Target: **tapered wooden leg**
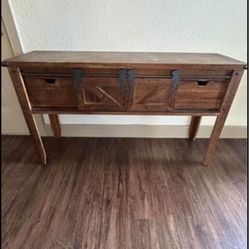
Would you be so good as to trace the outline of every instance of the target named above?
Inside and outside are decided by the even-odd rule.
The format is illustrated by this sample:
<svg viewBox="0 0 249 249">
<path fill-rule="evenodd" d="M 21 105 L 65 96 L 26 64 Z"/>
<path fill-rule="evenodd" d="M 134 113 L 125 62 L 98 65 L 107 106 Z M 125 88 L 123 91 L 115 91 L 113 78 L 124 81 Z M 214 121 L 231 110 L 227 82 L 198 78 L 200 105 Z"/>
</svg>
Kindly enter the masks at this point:
<svg viewBox="0 0 249 249">
<path fill-rule="evenodd" d="M 229 111 L 240 81 L 243 74 L 243 71 L 234 71 L 230 82 L 224 98 L 220 113 L 217 117 L 211 135 L 209 142 L 208 148 L 204 157 L 204 159 L 203 164 L 207 166 L 209 164 L 214 152 L 218 142 L 221 132 L 226 120 Z"/>
<path fill-rule="evenodd" d="M 59 118 L 57 114 L 49 114 L 49 116 L 51 127 L 53 131 L 54 137 L 59 138 L 61 135 L 61 130 L 59 120 Z"/>
<path fill-rule="evenodd" d="M 211 159 L 217 145 L 219 140 L 219 137 L 221 133 L 223 127 L 226 119 L 226 116 L 224 115 L 221 115 L 217 116 L 215 124 L 212 131 L 211 136 L 209 140 L 209 143 L 208 148 L 205 155 L 204 159 L 203 164 L 207 166 L 209 163 Z"/>
<path fill-rule="evenodd" d="M 189 129 L 189 139 L 192 141 L 194 141 L 196 137 L 197 132 L 201 121 L 201 116 L 193 116 L 191 119 L 191 121 Z"/>
<path fill-rule="evenodd" d="M 19 68 L 10 69 L 9 67 L 9 72 L 15 89 L 22 109 L 28 128 L 32 137 L 34 141 L 35 146 L 38 152 L 39 157 L 41 161 L 44 165 L 47 163 L 46 153 L 40 136 L 36 122 L 32 113 L 31 105 L 29 101 L 28 95 L 26 91 L 25 85 L 22 78 Z"/>
</svg>

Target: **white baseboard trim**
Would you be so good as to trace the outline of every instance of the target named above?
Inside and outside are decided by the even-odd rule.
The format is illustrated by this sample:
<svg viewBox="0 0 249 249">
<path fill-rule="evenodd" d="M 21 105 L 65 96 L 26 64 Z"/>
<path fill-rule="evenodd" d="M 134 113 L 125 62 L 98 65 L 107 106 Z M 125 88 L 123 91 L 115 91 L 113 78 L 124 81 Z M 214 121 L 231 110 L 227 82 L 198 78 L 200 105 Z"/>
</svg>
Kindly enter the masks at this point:
<svg viewBox="0 0 249 249">
<path fill-rule="evenodd" d="M 1 108 L 2 114 L 2 120 L 1 124 L 2 130 L 2 134 L 9 134 L 24 135 L 29 134 L 29 132 L 25 121 L 22 113 L 20 109 L 9 108 L 4 106 Z"/>
<path fill-rule="evenodd" d="M 1 132 L 1 134 L 6 135 L 29 135 L 29 131 L 26 122 L 22 113 L 21 109 L 10 108 L 6 107 L 2 107 L 1 109 L 2 113 Z M 41 115 L 36 114 L 35 117 L 36 122 L 41 135 L 46 135 L 47 133 L 45 130 Z"/>
<path fill-rule="evenodd" d="M 62 136 L 67 137 L 132 137 L 155 138 L 187 138 L 189 126 L 185 125 L 146 125 L 82 125 L 66 125 L 61 125 L 62 132 Z M 225 126 L 220 137 L 223 138 L 247 138 L 247 126 Z M 213 126 L 200 126 L 197 136 L 199 138 L 206 138 L 210 137 Z M 2 134 L 7 135 L 27 135 L 28 133 L 24 131 L 2 131 Z M 52 131 L 50 125 L 45 125 L 46 136 L 52 136 Z"/>
<path fill-rule="evenodd" d="M 69 137 L 133 137 L 156 138 L 187 138 L 189 126 L 185 125 L 182 126 L 180 125 L 125 125 L 62 125 L 62 136 Z M 221 136 L 223 138 L 247 138 L 247 126 L 224 126 Z M 198 132 L 197 137 L 202 138 L 207 138 L 210 136 L 213 126 L 201 126 Z M 46 130 L 48 135 L 51 136 L 52 132 L 50 126 L 46 124 Z"/>
</svg>

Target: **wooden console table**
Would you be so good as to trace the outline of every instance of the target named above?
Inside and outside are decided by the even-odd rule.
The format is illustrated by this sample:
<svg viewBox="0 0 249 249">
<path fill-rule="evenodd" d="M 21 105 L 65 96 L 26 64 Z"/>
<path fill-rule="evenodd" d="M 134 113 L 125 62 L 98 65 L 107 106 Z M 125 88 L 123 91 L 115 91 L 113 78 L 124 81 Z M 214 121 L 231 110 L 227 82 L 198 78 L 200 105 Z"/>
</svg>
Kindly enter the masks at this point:
<svg viewBox="0 0 249 249">
<path fill-rule="evenodd" d="M 8 68 L 30 132 L 42 162 L 46 164 L 47 160 L 44 148 L 33 114 L 38 113 L 42 114 L 48 113 L 55 137 L 59 137 L 61 132 L 58 118 L 58 114 L 104 114 L 167 115 L 188 115 L 192 116 L 189 133 L 189 138 L 194 141 L 202 116 L 217 116 L 203 163 L 208 164 L 214 151 L 246 65 L 242 62 L 219 54 L 189 53 L 155 53 L 133 52 L 73 52 L 51 51 L 34 51 L 5 61 L 1 63 Z"/>
</svg>

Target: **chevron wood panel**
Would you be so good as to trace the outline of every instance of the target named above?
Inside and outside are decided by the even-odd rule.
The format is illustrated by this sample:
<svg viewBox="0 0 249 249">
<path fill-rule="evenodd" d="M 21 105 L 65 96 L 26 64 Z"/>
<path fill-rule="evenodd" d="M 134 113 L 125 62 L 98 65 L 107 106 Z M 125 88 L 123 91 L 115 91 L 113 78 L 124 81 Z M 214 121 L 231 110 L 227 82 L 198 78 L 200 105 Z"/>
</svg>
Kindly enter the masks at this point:
<svg viewBox="0 0 249 249">
<path fill-rule="evenodd" d="M 117 78 L 108 77 L 90 77 L 83 80 L 82 81 L 81 89 L 82 93 L 82 98 L 79 104 L 79 109 L 86 109 L 84 108 L 95 110 L 107 109 L 110 110 L 125 110 L 125 99 L 124 92 L 121 91 L 119 82 Z"/>
<path fill-rule="evenodd" d="M 160 111 L 167 110 L 168 95 L 170 86 L 170 80 L 168 79 L 164 79 L 148 78 L 150 79 L 142 78 L 139 78 L 135 79 L 135 84 L 133 93 L 131 96 L 129 103 L 129 109 L 138 111 L 139 110 L 155 110 Z"/>
</svg>

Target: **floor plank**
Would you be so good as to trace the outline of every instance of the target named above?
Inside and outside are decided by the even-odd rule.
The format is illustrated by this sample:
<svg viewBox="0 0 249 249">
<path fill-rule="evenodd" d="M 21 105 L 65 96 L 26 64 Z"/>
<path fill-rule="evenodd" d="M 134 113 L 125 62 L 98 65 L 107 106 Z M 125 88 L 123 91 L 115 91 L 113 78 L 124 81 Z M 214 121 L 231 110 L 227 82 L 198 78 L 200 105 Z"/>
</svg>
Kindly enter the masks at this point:
<svg viewBox="0 0 249 249">
<path fill-rule="evenodd" d="M 2 136 L 2 227 L 3 249 L 82 249 L 175 249 L 242 249 L 246 248 L 246 226 L 247 222 L 246 203 L 246 140 L 221 139 L 211 165 L 207 167 L 202 166 L 201 162 L 208 140 L 200 138 L 193 143 L 184 139 L 84 138 L 44 138 L 45 147 L 48 153 L 49 163 L 44 167 L 40 166 L 31 138 L 24 136 Z"/>
</svg>

